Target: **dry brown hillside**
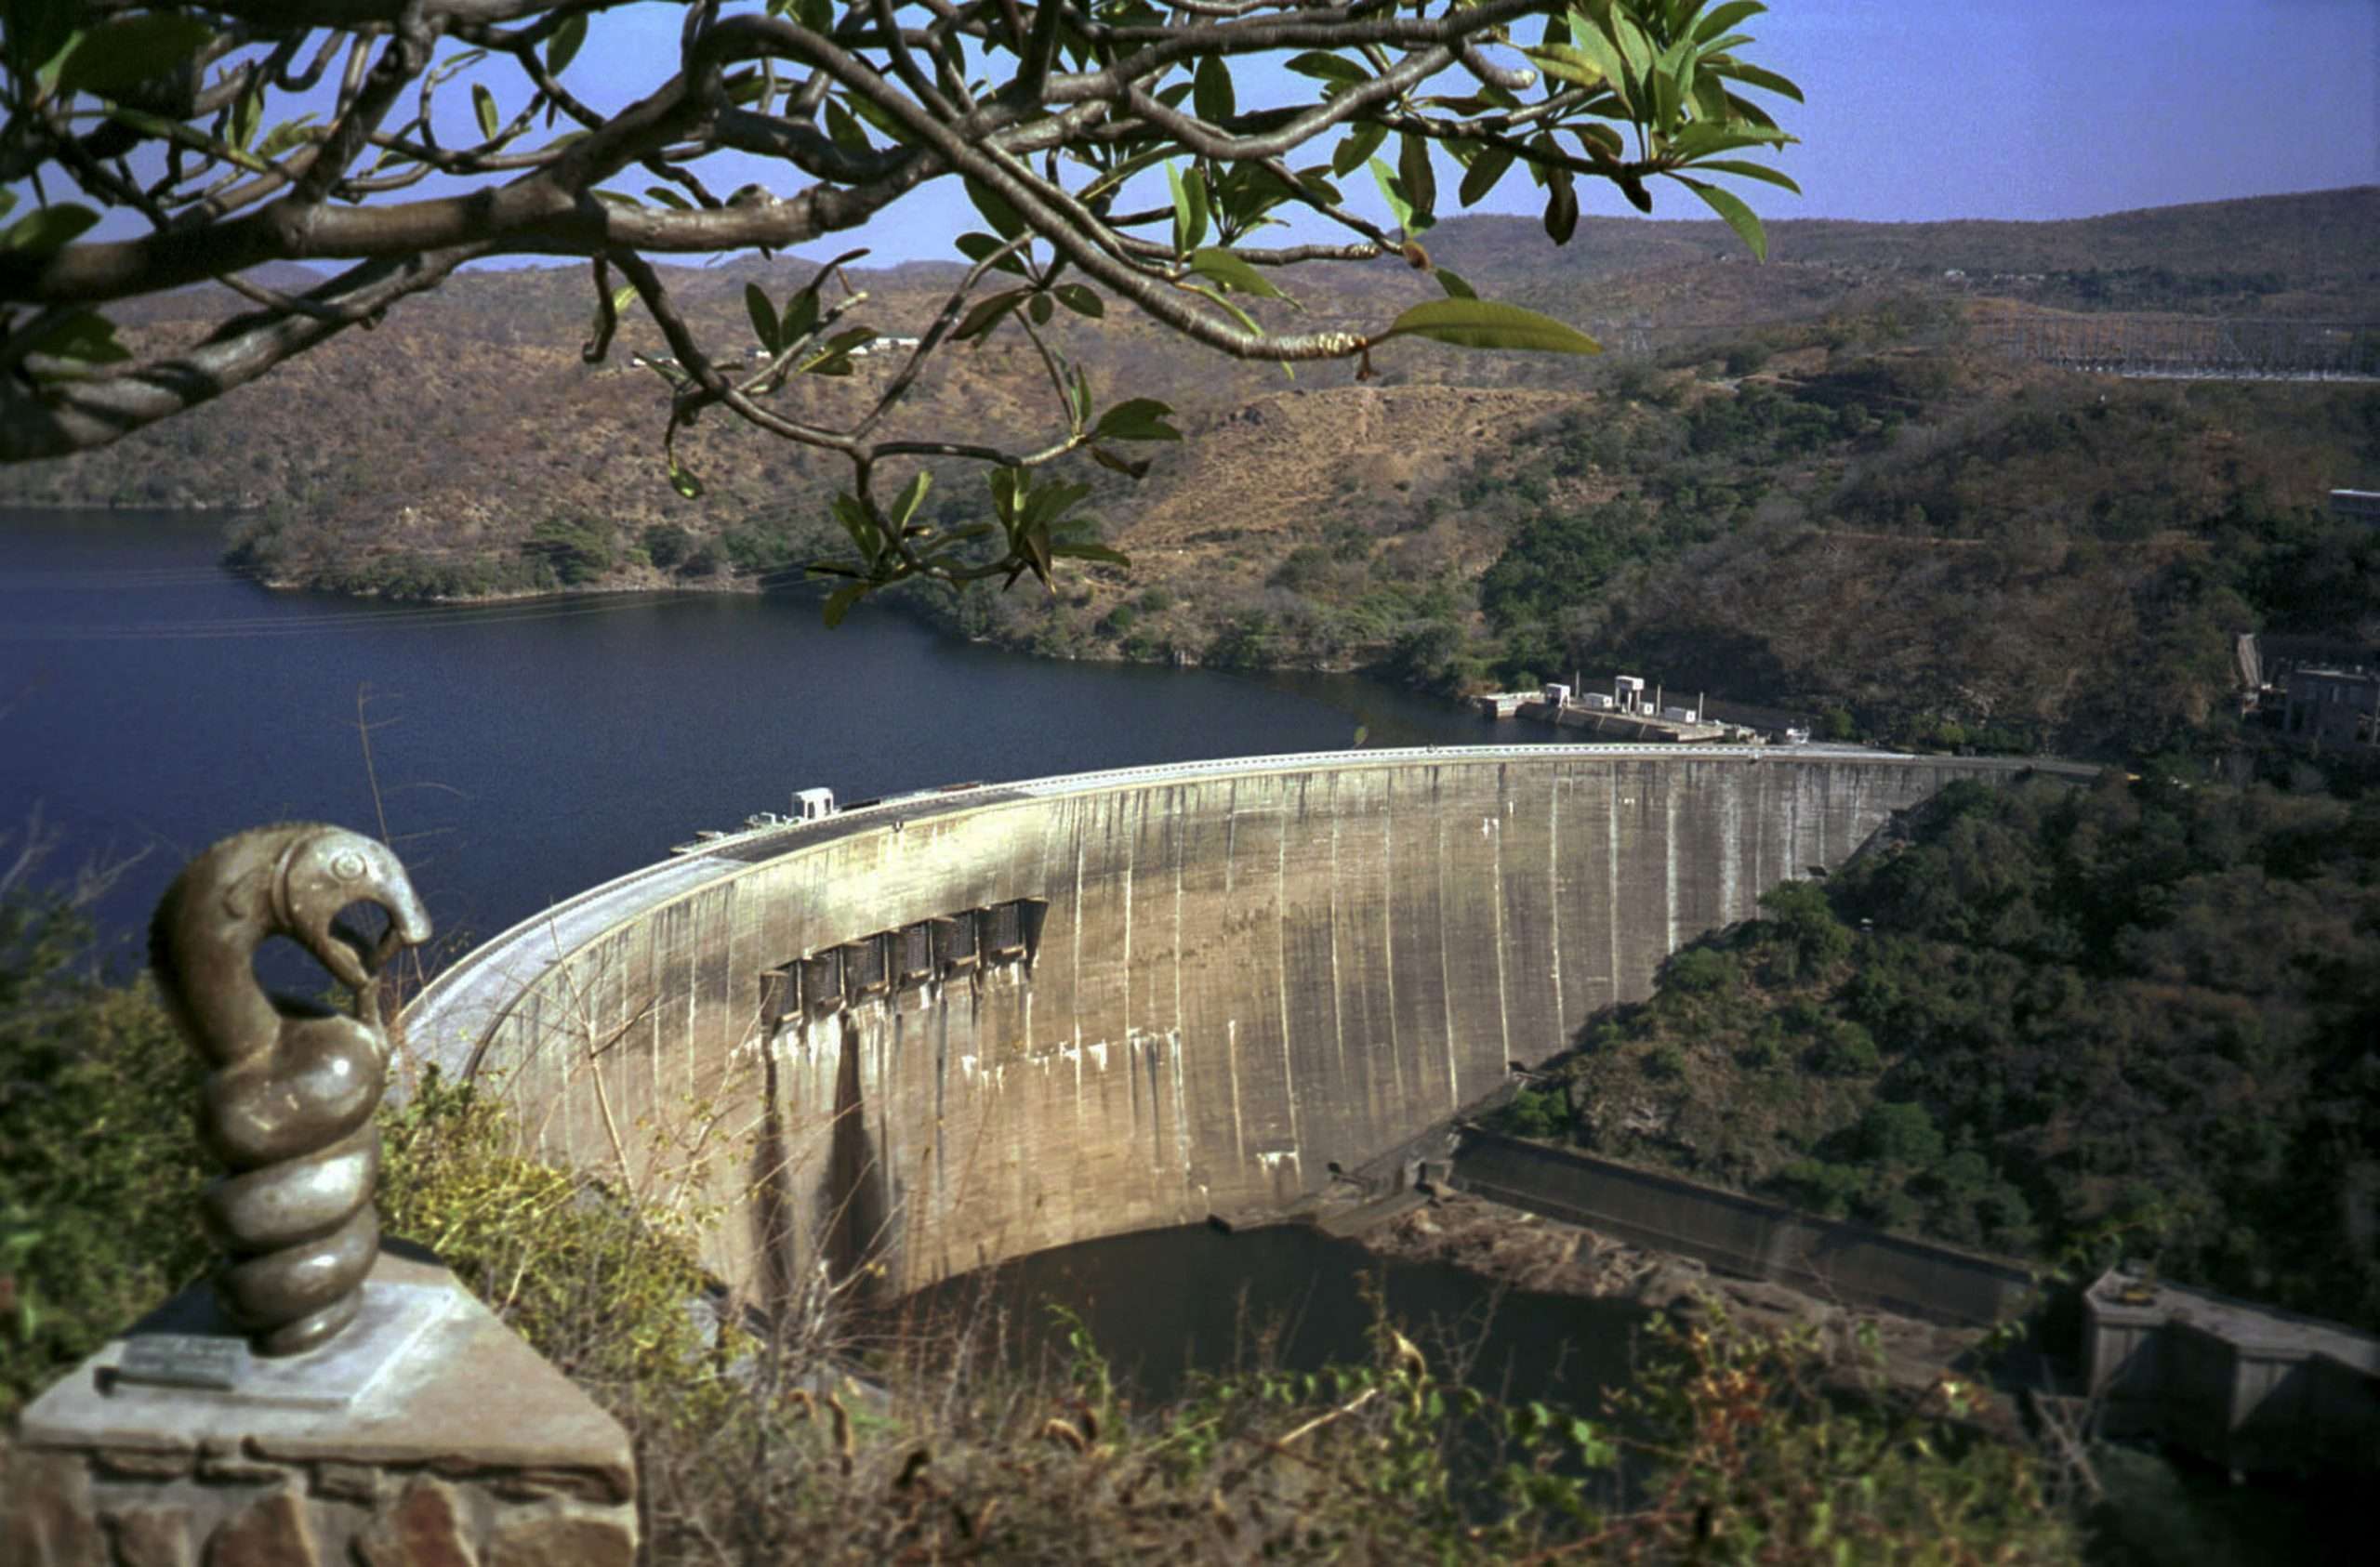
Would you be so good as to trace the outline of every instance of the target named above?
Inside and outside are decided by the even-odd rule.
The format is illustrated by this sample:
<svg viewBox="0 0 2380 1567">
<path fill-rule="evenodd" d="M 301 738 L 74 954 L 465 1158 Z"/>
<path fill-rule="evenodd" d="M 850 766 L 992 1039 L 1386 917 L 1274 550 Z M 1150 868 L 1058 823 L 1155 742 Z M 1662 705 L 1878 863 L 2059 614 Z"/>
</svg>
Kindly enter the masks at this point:
<svg viewBox="0 0 2380 1567">
<path fill-rule="evenodd" d="M 2086 748 L 2143 726 L 2165 733 L 2222 707 L 2231 630 L 2380 631 L 2380 558 L 2320 521 L 2326 486 L 2380 487 L 2380 396 L 2366 388 L 2104 383 L 1992 358 L 1968 323 L 2007 310 L 2380 316 L 2380 189 L 2366 188 L 2045 224 L 1774 224 L 1771 264 L 1741 260 L 1718 225 L 1592 219 L 1558 252 L 1527 218 L 1454 218 L 1428 236 L 1432 255 L 1480 290 L 1585 325 L 1611 347 L 1602 359 L 1469 352 L 1408 340 L 1377 352 L 1368 380 L 1348 364 L 1280 369 L 1223 361 L 1123 310 L 1093 323 L 1059 312 L 1051 341 L 1087 370 L 1099 402 L 1148 394 L 1174 403 L 1185 442 L 1140 448 L 1152 468 L 1138 483 L 1082 465 L 1094 513 L 1134 566 L 1074 573 L 1059 594 L 908 595 L 911 606 L 959 632 L 1063 656 L 1379 668 L 1389 678 L 1451 689 L 1623 660 L 1742 698 L 1849 711 L 1882 733 L 1990 729 Z M 217 404 L 93 454 L 0 471 L 0 502 L 255 507 L 244 559 L 271 579 L 414 597 L 622 587 L 747 588 L 786 583 L 837 539 L 824 511 L 840 467 L 712 414 L 679 443 L 707 493 L 684 500 L 661 471 L 668 388 L 629 357 L 664 349 L 632 311 L 605 366 L 580 361 L 590 286 L 581 269 L 471 273 Z M 940 356 L 894 418 L 902 434 L 1038 442 L 1055 429 L 1039 364 L 1018 333 Z M 1430 276 L 1388 260 L 1288 279 L 1299 300 L 1260 311 L 1286 326 L 1376 328 L 1438 288 Z M 745 343 L 744 284 L 788 294 L 810 267 L 746 257 L 670 277 L 704 340 L 732 353 Z M 888 334 L 915 334 L 944 299 L 954 268 L 916 263 L 852 276 L 868 296 L 852 319 Z M 828 423 L 848 419 L 893 372 L 878 358 L 847 379 L 801 381 L 784 408 Z M 986 510 L 980 469 L 938 469 L 929 518 L 971 522 Z M 193 331 L 201 290 L 124 311 L 136 336 Z"/>
</svg>

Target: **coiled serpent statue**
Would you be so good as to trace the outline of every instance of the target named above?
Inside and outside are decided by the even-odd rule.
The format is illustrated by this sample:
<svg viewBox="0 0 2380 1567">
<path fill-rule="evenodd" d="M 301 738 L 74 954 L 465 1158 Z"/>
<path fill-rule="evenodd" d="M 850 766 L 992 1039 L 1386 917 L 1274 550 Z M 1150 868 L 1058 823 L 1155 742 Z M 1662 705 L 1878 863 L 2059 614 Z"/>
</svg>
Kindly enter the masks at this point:
<svg viewBox="0 0 2380 1567">
<path fill-rule="evenodd" d="M 396 950 L 427 941 L 431 927 L 400 862 L 383 844 L 338 827 L 299 823 L 256 829 L 218 842 L 190 863 L 167 890 L 152 925 L 152 961 L 168 1008 L 207 1065 L 198 1121 L 202 1144 L 228 1171 L 202 1191 L 202 1217 L 211 1242 L 225 1255 L 214 1281 L 218 1305 L 261 1356 L 299 1354 L 326 1343 L 355 1317 L 380 1241 L 374 1194 L 381 1154 L 376 1113 L 386 1085 L 388 1044 L 378 1008 L 377 973 Z M 254 972 L 258 947 L 275 935 L 297 942 L 355 995 L 354 1015 L 267 992 Z M 390 921 L 377 944 L 339 917 L 357 902 L 377 904 Z"/>
</svg>

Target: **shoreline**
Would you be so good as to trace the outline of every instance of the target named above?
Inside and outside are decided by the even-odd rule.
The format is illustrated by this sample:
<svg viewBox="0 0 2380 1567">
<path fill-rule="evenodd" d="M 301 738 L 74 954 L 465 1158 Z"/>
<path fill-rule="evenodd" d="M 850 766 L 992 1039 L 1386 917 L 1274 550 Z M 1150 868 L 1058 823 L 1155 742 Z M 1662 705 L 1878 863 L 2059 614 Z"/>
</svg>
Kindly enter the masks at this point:
<svg viewBox="0 0 2380 1567">
<path fill-rule="evenodd" d="M 1969 1359 L 1984 1352 L 1990 1330 L 1957 1328 L 1822 1299 L 1783 1285 L 1727 1276 L 1696 1260 L 1640 1247 L 1591 1230 L 1454 1192 L 1438 1192 L 1431 1200 L 1352 1237 L 1373 1255 L 1390 1262 L 1441 1262 L 1496 1284 L 1536 1293 L 1633 1304 L 1648 1312 L 1693 1313 L 1714 1300 L 1737 1324 L 1765 1331 L 1809 1330 L 1817 1335 L 1833 1375 L 1845 1391 L 1864 1390 L 1863 1339 L 1872 1331 L 1885 1392 L 1914 1398 L 1954 1372 L 1978 1397 L 1966 1421 L 2000 1435 L 2022 1429 L 2015 1399 L 1966 1367 Z"/>
</svg>

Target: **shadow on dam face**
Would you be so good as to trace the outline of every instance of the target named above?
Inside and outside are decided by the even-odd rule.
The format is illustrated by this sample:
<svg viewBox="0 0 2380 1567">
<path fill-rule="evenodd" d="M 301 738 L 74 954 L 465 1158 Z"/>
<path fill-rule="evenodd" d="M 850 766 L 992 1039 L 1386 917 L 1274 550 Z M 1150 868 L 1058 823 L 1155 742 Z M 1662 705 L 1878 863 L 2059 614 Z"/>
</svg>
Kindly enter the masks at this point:
<svg viewBox="0 0 2380 1567">
<path fill-rule="evenodd" d="M 1399 1144 L 1496 1088 L 1513 1060 L 1541 1060 L 1601 1007 L 1644 996 L 1668 953 L 1704 931 L 1750 915 L 1766 887 L 1845 860 L 1893 817 L 1956 779 L 2017 777 L 2021 763 L 1841 751 L 1535 746 L 1260 758 L 978 787 L 724 841 L 588 892 L 470 954 L 406 1012 L 410 1047 L 508 1096 L 547 1158 L 647 1178 L 609 1132 L 615 1121 L 710 1115 L 737 1157 L 709 1175 L 727 1217 L 707 1236 L 707 1262 L 734 1286 L 783 1305 L 810 1279 L 881 1262 L 880 1287 L 895 1292 L 1046 1247 L 1127 1231 L 1271 1210 Z"/>
</svg>

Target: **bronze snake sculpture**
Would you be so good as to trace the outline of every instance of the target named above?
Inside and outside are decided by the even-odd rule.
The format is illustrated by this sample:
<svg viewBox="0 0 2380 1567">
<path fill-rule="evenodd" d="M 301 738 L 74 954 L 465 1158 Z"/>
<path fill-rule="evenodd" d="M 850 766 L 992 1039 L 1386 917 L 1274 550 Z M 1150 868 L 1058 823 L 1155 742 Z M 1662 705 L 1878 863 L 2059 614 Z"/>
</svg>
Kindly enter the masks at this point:
<svg viewBox="0 0 2380 1567">
<path fill-rule="evenodd" d="M 225 1257 L 214 1282 L 221 1310 L 262 1355 L 298 1354 L 324 1344 L 355 1317 L 380 1240 L 374 1195 L 381 1152 L 376 1114 L 385 1087 L 388 1047 L 378 1012 L 376 973 L 396 948 L 427 941 L 430 924 L 400 863 L 383 844 L 335 826 L 298 823 L 256 829 L 218 842 L 191 863 L 168 889 L 152 924 L 151 957 L 165 1000 L 183 1033 L 211 1069 L 204 1081 L 199 1120 L 201 1143 L 228 1171 L 202 1192 L 202 1217 L 210 1238 Z M 354 1015 L 266 992 L 254 972 L 257 948 L 273 935 L 296 941 L 356 995 Z M 378 904 L 391 923 L 377 947 L 337 917 L 357 902 Z"/>
</svg>

